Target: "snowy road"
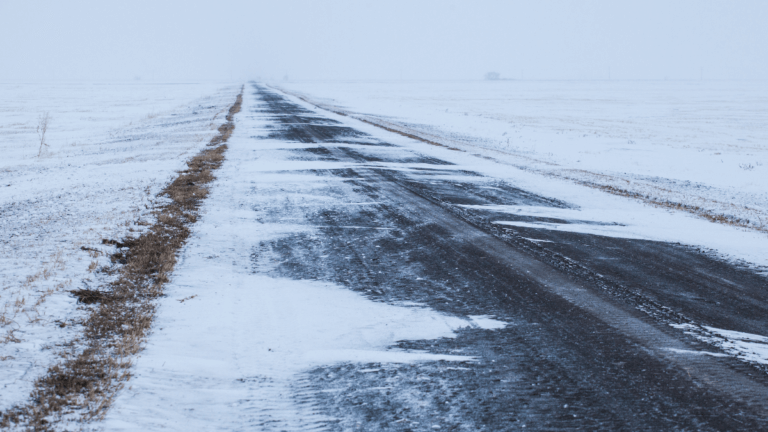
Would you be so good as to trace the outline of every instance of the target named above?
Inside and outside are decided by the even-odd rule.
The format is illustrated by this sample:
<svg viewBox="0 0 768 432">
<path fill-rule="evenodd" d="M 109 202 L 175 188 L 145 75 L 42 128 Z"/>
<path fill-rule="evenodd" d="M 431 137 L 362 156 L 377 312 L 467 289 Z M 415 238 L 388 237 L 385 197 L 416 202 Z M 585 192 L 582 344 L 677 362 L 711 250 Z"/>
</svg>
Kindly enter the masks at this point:
<svg viewBox="0 0 768 432">
<path fill-rule="evenodd" d="M 107 429 L 246 430 L 591 430 L 758 430 L 768 428 L 768 376 L 762 368 L 768 332 L 766 278 L 748 269 L 721 262 L 690 247 L 613 234 L 623 227 L 610 221 L 580 220 L 573 203 L 532 193 L 461 165 L 462 154 L 417 143 L 403 144 L 403 138 L 312 107 L 261 85 L 248 90 L 225 163 L 161 306 L 153 333 L 128 388 L 120 394 L 104 425 Z"/>
</svg>

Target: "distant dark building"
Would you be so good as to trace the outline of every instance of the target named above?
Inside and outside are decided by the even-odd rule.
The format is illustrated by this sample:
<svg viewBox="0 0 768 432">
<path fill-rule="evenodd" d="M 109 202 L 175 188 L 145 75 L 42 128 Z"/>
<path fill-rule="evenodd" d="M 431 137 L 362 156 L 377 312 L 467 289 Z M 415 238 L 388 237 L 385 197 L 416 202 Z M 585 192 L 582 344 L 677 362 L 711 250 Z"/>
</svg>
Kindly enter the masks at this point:
<svg viewBox="0 0 768 432">
<path fill-rule="evenodd" d="M 485 74 L 485 79 L 488 80 L 496 80 L 500 79 L 500 74 L 496 72 L 489 72 Z"/>
</svg>

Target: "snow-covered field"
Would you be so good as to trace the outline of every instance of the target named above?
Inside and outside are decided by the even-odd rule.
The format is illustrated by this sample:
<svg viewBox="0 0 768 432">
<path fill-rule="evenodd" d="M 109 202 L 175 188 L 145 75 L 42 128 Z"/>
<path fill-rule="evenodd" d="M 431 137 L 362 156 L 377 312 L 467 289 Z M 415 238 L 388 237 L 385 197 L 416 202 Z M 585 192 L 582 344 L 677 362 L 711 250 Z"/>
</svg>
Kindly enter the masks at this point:
<svg viewBox="0 0 768 432">
<path fill-rule="evenodd" d="M 35 380 L 57 361 L 57 354 L 83 335 L 78 321 L 85 316 L 68 290 L 98 285 L 101 276 L 94 271 L 109 261 L 101 251 L 110 250 L 101 240 L 120 238 L 133 231 L 140 231 L 150 219 L 151 200 L 185 162 L 212 138 L 239 90 L 239 86 L 216 84 L 130 84 L 119 85 L 63 84 L 52 85 L 0 84 L 0 262 L 0 411 L 26 401 Z M 47 112 L 50 118 L 42 153 L 37 128 L 40 116 Z"/>
<path fill-rule="evenodd" d="M 478 81 L 473 82 L 281 82 L 275 86 L 302 96 L 309 101 L 355 117 L 465 151 L 493 158 L 510 166 L 627 196 L 670 208 L 685 208 L 702 216 L 768 232 L 768 81 Z"/>
</svg>

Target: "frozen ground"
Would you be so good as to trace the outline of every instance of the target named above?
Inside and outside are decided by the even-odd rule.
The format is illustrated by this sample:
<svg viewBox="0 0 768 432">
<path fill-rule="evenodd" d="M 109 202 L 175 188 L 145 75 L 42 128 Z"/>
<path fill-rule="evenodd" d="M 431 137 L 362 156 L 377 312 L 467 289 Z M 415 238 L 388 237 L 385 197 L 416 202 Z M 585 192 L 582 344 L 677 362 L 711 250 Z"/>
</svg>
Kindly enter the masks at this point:
<svg viewBox="0 0 768 432">
<path fill-rule="evenodd" d="M 302 95 L 310 101 L 359 118 L 472 153 L 479 153 L 518 168 L 595 187 L 673 207 L 682 206 L 711 218 L 722 219 L 765 231 L 768 227 L 768 125 L 768 82 L 690 81 L 513 81 L 440 82 L 280 82 L 277 86 Z"/>
<path fill-rule="evenodd" d="M 142 84 L 76 85 L 0 84 L 0 261 L 0 411 L 26 401 L 35 380 L 55 362 L 57 353 L 81 337 L 80 319 L 85 316 L 68 290 L 98 285 L 100 276 L 93 271 L 108 262 L 102 251 L 109 251 L 101 240 L 120 238 L 132 231 L 140 231 L 152 216 L 148 214 L 153 198 L 188 158 L 208 142 L 224 119 L 224 112 L 232 103 L 240 87 L 217 84 Z M 47 144 L 38 158 L 40 139 L 36 131 L 39 115 L 49 111 L 50 121 L 45 140 Z"/>
</svg>

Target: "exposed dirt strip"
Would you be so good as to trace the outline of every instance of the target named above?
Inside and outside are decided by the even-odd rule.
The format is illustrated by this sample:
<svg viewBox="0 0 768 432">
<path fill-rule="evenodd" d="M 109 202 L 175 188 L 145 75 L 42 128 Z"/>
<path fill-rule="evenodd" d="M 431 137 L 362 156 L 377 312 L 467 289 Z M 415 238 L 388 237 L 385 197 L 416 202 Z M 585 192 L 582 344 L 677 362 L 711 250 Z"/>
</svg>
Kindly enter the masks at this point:
<svg viewBox="0 0 768 432">
<path fill-rule="evenodd" d="M 242 90 L 226 116 L 227 122 L 218 128 L 219 134 L 210 141 L 207 148 L 187 162 L 188 167 L 158 195 L 166 200 L 154 212 L 157 221 L 141 236 L 120 241 L 104 240 L 104 244 L 114 244 L 118 250 L 110 257 L 115 266 L 104 271 L 117 276 L 112 282 L 98 290 L 72 290 L 82 303 L 91 305 L 90 315 L 84 323 L 84 337 L 81 344 L 71 347 L 60 353 L 63 359 L 60 363 L 50 367 L 46 375 L 37 380 L 29 403 L 0 414 L 0 427 L 36 430 L 51 430 L 55 421 L 67 415 L 79 416 L 79 420 L 86 421 L 103 417 L 117 392 L 131 376 L 129 369 L 150 329 L 156 310 L 155 299 L 163 295 L 163 289 L 176 263 L 176 256 L 191 234 L 190 225 L 196 221 L 201 204 L 208 194 L 208 186 L 215 178 L 212 172 L 221 166 L 227 147 L 226 143 L 234 129 L 233 116 L 241 110 Z"/>
</svg>

